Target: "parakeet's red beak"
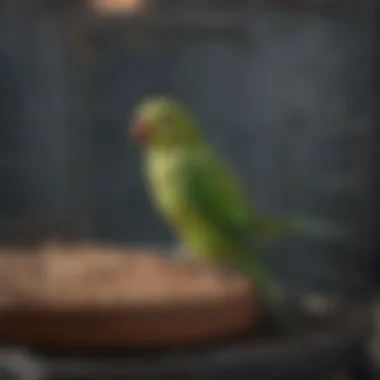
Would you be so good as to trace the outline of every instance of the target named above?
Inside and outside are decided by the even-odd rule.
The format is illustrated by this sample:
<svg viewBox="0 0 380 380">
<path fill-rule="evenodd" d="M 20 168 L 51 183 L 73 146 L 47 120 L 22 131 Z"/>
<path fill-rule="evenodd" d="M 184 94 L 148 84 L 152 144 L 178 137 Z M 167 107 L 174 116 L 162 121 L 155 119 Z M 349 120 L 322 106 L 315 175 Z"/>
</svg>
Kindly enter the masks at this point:
<svg viewBox="0 0 380 380">
<path fill-rule="evenodd" d="M 131 130 L 130 128 L 130 135 L 131 139 L 137 142 L 142 143 L 149 141 L 152 135 L 152 129 L 150 123 L 142 120 L 138 120 L 133 123 Z"/>
</svg>

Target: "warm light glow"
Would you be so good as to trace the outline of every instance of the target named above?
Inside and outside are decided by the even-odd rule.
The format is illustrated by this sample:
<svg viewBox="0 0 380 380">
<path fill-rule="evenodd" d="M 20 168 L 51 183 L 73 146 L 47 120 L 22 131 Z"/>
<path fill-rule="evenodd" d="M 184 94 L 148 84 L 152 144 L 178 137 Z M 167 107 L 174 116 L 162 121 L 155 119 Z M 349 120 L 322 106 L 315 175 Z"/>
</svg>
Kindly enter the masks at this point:
<svg viewBox="0 0 380 380">
<path fill-rule="evenodd" d="M 91 3 L 92 9 L 96 11 L 102 13 L 138 13 L 144 10 L 145 0 L 92 0 Z"/>
</svg>

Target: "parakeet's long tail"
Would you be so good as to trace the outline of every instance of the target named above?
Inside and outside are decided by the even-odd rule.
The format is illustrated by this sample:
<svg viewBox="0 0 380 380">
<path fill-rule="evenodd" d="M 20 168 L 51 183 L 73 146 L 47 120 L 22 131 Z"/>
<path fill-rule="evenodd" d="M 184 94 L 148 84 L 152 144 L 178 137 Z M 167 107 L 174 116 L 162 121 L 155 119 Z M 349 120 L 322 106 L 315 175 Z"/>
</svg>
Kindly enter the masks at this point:
<svg viewBox="0 0 380 380">
<path fill-rule="evenodd" d="M 300 215 L 296 215 L 285 219 L 266 217 L 258 217 L 254 227 L 260 232 L 261 236 L 268 237 L 280 237 L 292 235 L 298 235 L 326 239 L 345 240 L 351 238 L 354 234 L 350 228 L 328 221 Z"/>
<path fill-rule="evenodd" d="M 306 216 L 300 216 L 294 216 L 288 219 L 287 223 L 288 227 L 290 233 L 306 235 L 313 237 L 319 237 L 329 239 L 347 239 L 353 236 L 353 232 L 350 228 L 340 225 L 324 220 L 311 218 Z"/>
</svg>

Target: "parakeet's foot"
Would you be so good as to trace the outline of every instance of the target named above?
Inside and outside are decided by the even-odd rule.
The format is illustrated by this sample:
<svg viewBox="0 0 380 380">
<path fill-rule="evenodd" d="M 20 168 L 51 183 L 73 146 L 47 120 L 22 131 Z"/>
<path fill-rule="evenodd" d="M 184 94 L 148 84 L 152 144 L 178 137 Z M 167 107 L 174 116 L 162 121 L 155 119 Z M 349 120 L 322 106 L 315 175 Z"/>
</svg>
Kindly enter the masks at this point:
<svg viewBox="0 0 380 380">
<path fill-rule="evenodd" d="M 225 263 L 218 263 L 201 260 L 198 257 L 198 256 L 187 247 L 183 245 L 179 245 L 181 246 L 175 248 L 172 253 L 171 256 L 174 260 L 178 260 L 181 264 L 195 270 L 196 273 L 204 273 L 208 271 L 216 277 L 220 279 L 224 279 L 228 276 L 234 274 L 233 270 Z"/>
<path fill-rule="evenodd" d="M 199 260 L 195 254 L 191 252 L 191 251 L 187 246 L 183 245 L 178 245 L 180 246 L 175 247 L 173 251 L 171 253 L 170 257 L 185 266 L 191 267 L 200 270 L 204 270 L 205 266 L 206 265 L 202 262 L 204 261 Z"/>
<path fill-rule="evenodd" d="M 222 281 L 231 276 L 237 274 L 229 267 L 221 263 L 201 263 L 201 264 L 204 269 L 202 270 L 207 270 L 217 278 Z"/>
<path fill-rule="evenodd" d="M 178 245 L 172 250 L 170 255 L 173 259 L 182 261 L 186 262 L 195 260 L 190 250 L 187 246 L 183 245 Z"/>
</svg>

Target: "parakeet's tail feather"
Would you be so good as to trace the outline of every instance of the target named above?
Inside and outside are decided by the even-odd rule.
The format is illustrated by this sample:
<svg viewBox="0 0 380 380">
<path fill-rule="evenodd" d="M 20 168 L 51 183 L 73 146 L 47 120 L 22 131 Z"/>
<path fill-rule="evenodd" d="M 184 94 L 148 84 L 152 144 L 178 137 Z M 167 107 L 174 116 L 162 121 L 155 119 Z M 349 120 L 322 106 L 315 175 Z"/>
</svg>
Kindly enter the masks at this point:
<svg viewBox="0 0 380 380">
<path fill-rule="evenodd" d="M 265 217 L 261 217 L 257 218 L 254 227 L 259 232 L 260 236 L 273 238 L 294 235 L 306 236 L 315 238 L 344 240 L 353 237 L 354 234 L 352 229 L 326 220 L 318 219 L 300 215 L 296 215 L 285 219 Z"/>
<path fill-rule="evenodd" d="M 294 216 L 288 220 L 290 234 L 291 233 L 304 235 L 307 236 L 324 238 L 329 239 L 340 239 L 344 240 L 349 238 L 353 236 L 353 231 L 349 228 L 329 221 L 318 219 L 311 218 L 304 216 Z"/>
</svg>

